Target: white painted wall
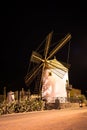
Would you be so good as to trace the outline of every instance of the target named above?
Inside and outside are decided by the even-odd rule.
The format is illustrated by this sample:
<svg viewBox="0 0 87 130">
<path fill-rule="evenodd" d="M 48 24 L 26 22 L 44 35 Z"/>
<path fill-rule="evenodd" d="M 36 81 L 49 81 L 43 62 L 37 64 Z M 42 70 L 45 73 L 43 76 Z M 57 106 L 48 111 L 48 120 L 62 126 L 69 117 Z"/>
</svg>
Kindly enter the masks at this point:
<svg viewBox="0 0 87 130">
<path fill-rule="evenodd" d="M 65 74 L 63 78 L 61 78 L 57 75 L 54 73 L 52 72 L 55 70 L 51 69 L 47 69 L 44 71 L 43 78 L 42 93 L 42 98 L 47 99 L 48 102 L 54 102 L 55 99 L 58 98 L 60 99 L 60 102 L 65 102 L 65 98 L 67 97 L 66 86 L 66 80 L 68 80 L 68 72 L 65 72 Z M 51 75 L 48 74 L 51 73 Z M 56 73 L 56 68 L 55 71 Z M 59 71 L 58 68 L 57 70 Z"/>
</svg>

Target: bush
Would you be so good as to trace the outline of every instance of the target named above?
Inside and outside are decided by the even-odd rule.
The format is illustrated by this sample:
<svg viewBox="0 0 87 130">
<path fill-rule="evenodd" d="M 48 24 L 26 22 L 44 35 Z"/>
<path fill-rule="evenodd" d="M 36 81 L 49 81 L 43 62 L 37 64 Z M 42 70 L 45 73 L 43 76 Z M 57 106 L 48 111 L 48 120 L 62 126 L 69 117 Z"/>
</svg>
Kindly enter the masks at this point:
<svg viewBox="0 0 87 130">
<path fill-rule="evenodd" d="M 21 101 L 20 102 L 16 101 L 11 103 L 4 103 L 0 104 L 0 115 L 5 114 L 18 113 L 23 112 L 38 111 L 42 110 L 43 106 L 43 101 L 40 99 L 31 99 L 29 100 L 28 98 L 27 100 Z"/>
<path fill-rule="evenodd" d="M 87 98 L 83 95 L 79 95 L 81 96 L 78 96 L 79 102 L 80 100 L 83 104 L 84 102 L 86 99 Z"/>
</svg>

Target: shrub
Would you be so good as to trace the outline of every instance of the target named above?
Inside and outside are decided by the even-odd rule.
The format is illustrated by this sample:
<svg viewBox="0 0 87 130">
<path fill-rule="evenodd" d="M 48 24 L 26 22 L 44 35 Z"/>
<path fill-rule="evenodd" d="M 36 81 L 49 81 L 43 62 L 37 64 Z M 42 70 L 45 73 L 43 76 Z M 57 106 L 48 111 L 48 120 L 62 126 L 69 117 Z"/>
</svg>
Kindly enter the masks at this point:
<svg viewBox="0 0 87 130">
<path fill-rule="evenodd" d="M 40 99 L 26 99 L 28 100 L 20 101 L 21 102 L 17 101 L 10 103 L 4 103 L 0 104 L 0 115 L 5 114 L 18 113 L 23 112 L 38 111 L 42 110 L 43 106 L 43 101 Z"/>
</svg>

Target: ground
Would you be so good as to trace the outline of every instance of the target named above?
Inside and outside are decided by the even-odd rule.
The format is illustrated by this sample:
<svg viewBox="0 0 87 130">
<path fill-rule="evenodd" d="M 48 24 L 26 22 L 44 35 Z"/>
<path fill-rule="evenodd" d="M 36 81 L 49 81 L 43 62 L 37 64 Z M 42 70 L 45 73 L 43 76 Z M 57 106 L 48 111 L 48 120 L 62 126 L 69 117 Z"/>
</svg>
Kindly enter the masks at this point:
<svg viewBox="0 0 87 130">
<path fill-rule="evenodd" d="M 34 112 L 22 113 L 6 115 L 1 115 L 0 118 L 0 130 L 87 130 L 87 107 L 85 108 L 67 109 L 53 110 L 49 110 Z"/>
</svg>

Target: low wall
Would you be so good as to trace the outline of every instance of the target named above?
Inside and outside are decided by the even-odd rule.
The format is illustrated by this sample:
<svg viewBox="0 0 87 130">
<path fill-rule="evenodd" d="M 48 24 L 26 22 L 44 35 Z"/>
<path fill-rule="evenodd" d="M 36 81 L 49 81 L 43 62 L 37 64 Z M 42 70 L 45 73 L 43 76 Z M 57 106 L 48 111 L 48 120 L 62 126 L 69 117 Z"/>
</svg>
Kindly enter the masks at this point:
<svg viewBox="0 0 87 130">
<path fill-rule="evenodd" d="M 45 109 L 49 109 L 47 110 L 54 109 L 60 109 L 73 108 L 79 108 L 80 106 L 80 104 L 78 103 L 62 103 L 56 104 L 58 103 L 48 103 L 46 104 L 45 105 Z M 83 105 L 83 103 L 81 107 L 85 106 Z"/>
<path fill-rule="evenodd" d="M 79 103 L 61 103 L 60 106 L 61 109 L 68 108 L 72 108 L 79 107 Z"/>
</svg>

